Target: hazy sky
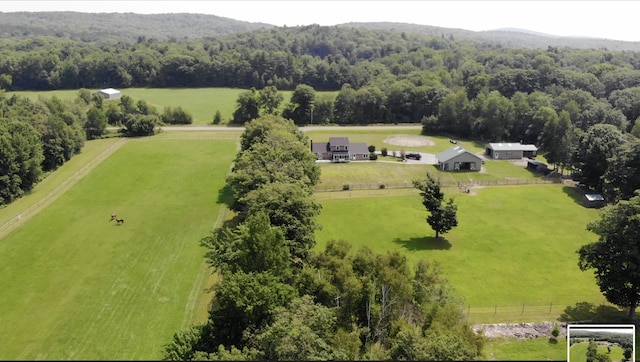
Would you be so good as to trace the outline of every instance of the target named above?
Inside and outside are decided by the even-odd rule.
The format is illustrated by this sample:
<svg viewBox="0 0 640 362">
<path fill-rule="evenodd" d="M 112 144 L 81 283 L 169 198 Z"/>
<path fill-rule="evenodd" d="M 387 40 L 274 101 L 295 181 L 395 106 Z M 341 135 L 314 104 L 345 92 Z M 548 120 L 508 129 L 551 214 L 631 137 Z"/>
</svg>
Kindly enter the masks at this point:
<svg viewBox="0 0 640 362">
<path fill-rule="evenodd" d="M 503 1 L 427 1 L 315 1 L 305 0 L 273 1 L 211 1 L 94 1 L 90 0 L 60 1 L 10 1 L 0 0 L 0 12 L 31 11 L 68 11 L 108 13 L 127 12 L 146 14 L 175 13 L 194 13 L 209 14 L 251 22 L 261 22 L 279 26 L 291 26 L 315 24 L 330 25 L 353 22 L 387 21 L 429 25 L 478 31 L 509 27 L 525 29 L 553 35 L 570 36 L 583 36 L 630 41 L 640 41 L 640 32 L 638 18 L 640 11 L 640 1 L 523 1 L 519 0 Z"/>
</svg>

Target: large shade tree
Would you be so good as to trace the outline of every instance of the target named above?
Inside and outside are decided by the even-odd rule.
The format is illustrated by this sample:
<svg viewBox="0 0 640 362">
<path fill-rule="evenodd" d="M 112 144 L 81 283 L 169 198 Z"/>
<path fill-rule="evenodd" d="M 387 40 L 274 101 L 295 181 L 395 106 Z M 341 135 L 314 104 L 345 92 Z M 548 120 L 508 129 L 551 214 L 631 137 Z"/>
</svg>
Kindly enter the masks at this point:
<svg viewBox="0 0 640 362">
<path fill-rule="evenodd" d="M 422 203 L 430 214 L 426 220 L 436 233 L 435 237 L 437 238 L 442 234 L 447 232 L 457 225 L 457 207 L 453 202 L 452 198 L 445 201 L 444 193 L 441 190 L 439 181 L 435 180 L 431 175 L 427 174 L 426 180 L 413 180 L 414 187 L 420 190 L 420 195 L 422 198 Z"/>
<path fill-rule="evenodd" d="M 579 175 L 580 182 L 598 192 L 602 191 L 604 181 L 602 177 L 606 172 L 608 165 L 608 159 L 618 152 L 620 146 L 625 142 L 625 138 L 621 131 L 615 126 L 608 124 L 597 124 L 590 127 L 584 135 L 579 139 L 577 150 L 574 156 L 573 162 L 576 169 L 579 170 Z"/>
<path fill-rule="evenodd" d="M 629 317 L 635 320 L 635 311 L 640 299 L 640 245 L 638 241 L 640 237 L 640 194 L 636 192 L 636 195 L 628 200 L 622 200 L 616 204 L 605 207 L 599 220 L 589 223 L 586 228 L 599 236 L 598 241 L 583 246 L 578 250 L 579 256 L 579 268 L 584 271 L 593 269 L 598 286 L 608 301 L 616 305 L 629 308 Z"/>
</svg>

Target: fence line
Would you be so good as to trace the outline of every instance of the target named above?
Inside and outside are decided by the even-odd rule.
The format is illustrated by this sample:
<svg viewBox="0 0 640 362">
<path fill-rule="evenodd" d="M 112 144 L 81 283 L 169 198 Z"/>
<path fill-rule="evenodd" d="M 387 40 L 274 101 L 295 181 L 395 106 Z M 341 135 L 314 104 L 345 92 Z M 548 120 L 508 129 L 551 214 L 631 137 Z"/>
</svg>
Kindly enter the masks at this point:
<svg viewBox="0 0 640 362">
<path fill-rule="evenodd" d="M 446 188 L 456 187 L 463 191 L 468 192 L 469 188 L 474 187 L 501 186 L 517 185 L 540 184 L 545 184 L 562 183 L 564 180 L 552 178 L 538 178 L 534 179 L 489 179 L 462 181 L 458 181 L 450 180 L 440 181 L 441 187 Z M 375 183 L 347 183 L 340 185 L 316 185 L 315 192 L 331 192 L 336 191 L 359 190 L 388 189 L 414 188 L 413 182 L 405 181 L 407 182 Z"/>
<path fill-rule="evenodd" d="M 530 304 L 524 303 L 516 305 L 510 305 L 508 306 L 496 304 L 492 306 L 472 306 L 469 304 L 464 306 L 464 311 L 467 316 L 474 316 L 483 315 L 488 316 L 493 315 L 508 314 L 513 316 L 530 314 L 541 315 L 547 314 L 550 315 L 554 314 L 558 315 L 564 312 L 568 306 L 575 306 L 576 303 L 549 302 L 549 304 Z M 618 307 L 610 303 L 603 301 L 602 303 L 595 305 L 597 313 L 603 313 L 605 308 L 603 307 L 612 307 L 618 309 Z"/>
<path fill-rule="evenodd" d="M 50 192 L 42 198 L 0 226 L 0 237 L 2 236 L 18 223 L 24 219 L 28 219 L 32 214 L 42 206 L 56 198 L 67 188 L 84 176 L 90 170 L 105 159 L 124 143 L 124 139 L 111 145 L 95 157 L 88 162 L 82 167 Z"/>
</svg>

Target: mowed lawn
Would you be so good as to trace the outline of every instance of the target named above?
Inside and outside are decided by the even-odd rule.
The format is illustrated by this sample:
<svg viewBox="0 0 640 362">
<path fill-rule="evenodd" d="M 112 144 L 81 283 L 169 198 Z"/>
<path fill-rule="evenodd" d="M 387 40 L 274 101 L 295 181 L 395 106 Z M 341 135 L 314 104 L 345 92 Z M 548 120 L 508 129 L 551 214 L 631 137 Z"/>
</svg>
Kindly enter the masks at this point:
<svg viewBox="0 0 640 362">
<path fill-rule="evenodd" d="M 552 342 L 547 338 L 529 338 L 525 339 L 511 338 L 497 338 L 489 339 L 485 344 L 483 350 L 484 355 L 482 360 L 513 361 L 562 361 L 567 360 L 567 338 L 558 338 L 556 342 Z M 574 361 L 572 357 L 571 361 Z"/>
<path fill-rule="evenodd" d="M 574 362 L 586 362 L 586 353 L 588 346 L 589 342 L 583 342 L 579 343 L 576 343 L 570 346 L 569 353 L 570 361 Z"/>
<path fill-rule="evenodd" d="M 472 320 L 475 308 L 490 308 L 490 316 L 478 315 L 477 323 L 505 322 L 499 312 L 494 316 L 494 306 L 547 306 L 542 315 L 524 316 L 529 320 L 555 320 L 565 307 L 581 301 L 587 301 L 599 304 L 604 299 L 596 286 L 592 272 L 581 272 L 577 265 L 578 257 L 576 250 L 583 244 L 597 240 L 596 235 L 586 230 L 586 224 L 598 217 L 598 211 L 581 207 L 572 187 L 556 184 L 544 185 L 506 186 L 475 189 L 473 195 L 458 192 L 448 193 L 447 197 L 453 196 L 458 209 L 458 226 L 438 240 L 434 239 L 435 233 L 426 222 L 427 213 L 417 192 L 401 196 L 395 196 L 387 190 L 371 191 L 337 191 L 335 199 L 323 192 L 318 199 L 323 208 L 318 220 L 323 227 L 317 234 L 317 250 L 322 250 L 330 239 L 344 239 L 353 244 L 355 248 L 365 245 L 378 252 L 401 251 L 413 264 L 422 258 L 439 262 L 445 276 L 465 299 L 465 305 L 470 306 Z M 374 197 L 376 192 L 390 194 L 386 197 Z M 547 312 L 551 303 L 555 307 L 552 313 Z"/>
<path fill-rule="evenodd" d="M 218 196 L 236 149 L 236 142 L 225 140 L 203 140 L 153 139 L 131 139 L 51 205 L 0 241 L 0 288 L 2 295 L 0 306 L 0 360 L 23 360 L 152 360 L 161 358 L 163 345 L 171 340 L 174 333 L 206 318 L 207 289 L 212 277 L 205 265 L 203 249 L 198 241 L 211 232 L 221 209 Z M 113 211 L 126 221 L 120 226 L 109 220 Z"/>
</svg>

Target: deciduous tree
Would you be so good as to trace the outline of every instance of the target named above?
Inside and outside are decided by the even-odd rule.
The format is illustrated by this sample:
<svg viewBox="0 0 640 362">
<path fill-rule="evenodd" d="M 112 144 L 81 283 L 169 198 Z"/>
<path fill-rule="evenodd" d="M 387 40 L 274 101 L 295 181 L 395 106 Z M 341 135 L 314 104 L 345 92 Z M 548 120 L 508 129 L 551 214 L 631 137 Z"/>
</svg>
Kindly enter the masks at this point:
<svg viewBox="0 0 640 362">
<path fill-rule="evenodd" d="M 420 190 L 420 195 L 422 198 L 422 203 L 430 214 L 427 218 L 427 222 L 436 233 L 435 237 L 438 238 L 440 235 L 449 231 L 454 227 L 458 225 L 457 218 L 457 207 L 453 202 L 451 197 L 445 202 L 444 194 L 441 190 L 439 181 L 435 180 L 431 175 L 427 174 L 426 180 L 413 180 L 414 187 Z"/>
<path fill-rule="evenodd" d="M 598 241 L 583 246 L 578 250 L 579 258 L 578 266 L 584 271 L 593 269 L 598 286 L 608 301 L 616 305 L 629 308 L 629 317 L 635 320 L 635 311 L 640 299 L 640 247 L 637 242 L 640 238 L 640 193 L 628 200 L 621 200 L 616 204 L 604 207 L 600 219 L 588 224 L 587 229 L 593 232 L 599 236 Z"/>
</svg>

